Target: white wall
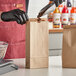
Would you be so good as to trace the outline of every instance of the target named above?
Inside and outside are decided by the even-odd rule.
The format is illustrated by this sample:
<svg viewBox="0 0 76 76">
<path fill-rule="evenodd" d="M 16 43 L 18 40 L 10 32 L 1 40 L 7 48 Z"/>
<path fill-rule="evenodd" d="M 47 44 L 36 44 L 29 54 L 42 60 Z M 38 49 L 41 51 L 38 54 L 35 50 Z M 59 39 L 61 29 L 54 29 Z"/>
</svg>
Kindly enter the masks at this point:
<svg viewBox="0 0 76 76">
<path fill-rule="evenodd" d="M 74 0 L 70 0 L 72 4 L 74 3 L 72 3 L 73 1 Z"/>
<path fill-rule="evenodd" d="M 48 4 L 49 0 L 30 0 L 29 4 L 28 13 L 29 18 L 37 18 L 37 16 L 39 12 L 42 8 Z M 46 17 L 45 15 L 44 18 Z"/>
<path fill-rule="evenodd" d="M 29 3 L 28 14 L 29 18 L 36 18 L 39 12 L 42 8 L 48 4 L 49 0 L 30 0 Z M 48 16 L 43 16 L 43 18 L 47 17 Z M 70 1 L 72 2 L 73 0 Z"/>
</svg>

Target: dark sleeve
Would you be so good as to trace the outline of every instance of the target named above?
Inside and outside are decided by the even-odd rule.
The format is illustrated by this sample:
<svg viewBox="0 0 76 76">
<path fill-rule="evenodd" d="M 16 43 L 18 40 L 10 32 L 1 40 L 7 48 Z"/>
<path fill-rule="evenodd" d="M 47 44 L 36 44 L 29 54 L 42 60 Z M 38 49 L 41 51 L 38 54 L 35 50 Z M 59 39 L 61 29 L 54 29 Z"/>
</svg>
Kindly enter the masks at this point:
<svg viewBox="0 0 76 76">
<path fill-rule="evenodd" d="M 29 0 L 26 0 L 26 12 L 28 12 L 28 10 Z"/>
<path fill-rule="evenodd" d="M 55 1 L 53 0 L 48 0 L 51 1 Z"/>
</svg>

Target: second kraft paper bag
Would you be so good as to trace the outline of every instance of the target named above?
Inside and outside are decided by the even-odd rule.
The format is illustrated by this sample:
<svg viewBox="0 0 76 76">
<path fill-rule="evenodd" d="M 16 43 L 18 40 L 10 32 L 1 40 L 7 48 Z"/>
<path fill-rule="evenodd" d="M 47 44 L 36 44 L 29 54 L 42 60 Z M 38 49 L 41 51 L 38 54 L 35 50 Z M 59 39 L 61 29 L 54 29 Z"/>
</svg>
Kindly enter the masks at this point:
<svg viewBox="0 0 76 76">
<path fill-rule="evenodd" d="M 62 56 L 62 64 L 63 68 L 76 68 L 76 25 L 71 25 L 69 26 L 65 26 L 63 32 L 63 43 Z"/>
<path fill-rule="evenodd" d="M 48 33 L 49 35 L 48 30 L 48 23 L 46 19 L 41 19 L 40 23 L 39 21 L 38 23 L 37 19 L 31 19 L 27 22 L 26 29 L 26 68 L 47 68 L 48 66 Z"/>
</svg>

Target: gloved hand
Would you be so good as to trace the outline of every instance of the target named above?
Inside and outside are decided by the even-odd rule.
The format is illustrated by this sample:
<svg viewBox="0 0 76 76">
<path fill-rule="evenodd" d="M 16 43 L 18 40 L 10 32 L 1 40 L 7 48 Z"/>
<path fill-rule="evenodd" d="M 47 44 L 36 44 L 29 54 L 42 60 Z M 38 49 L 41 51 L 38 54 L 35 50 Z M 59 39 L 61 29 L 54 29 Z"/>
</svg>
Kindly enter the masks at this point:
<svg viewBox="0 0 76 76">
<path fill-rule="evenodd" d="M 1 15 L 2 22 L 3 21 L 7 22 L 11 21 L 15 21 L 19 24 L 25 24 L 26 22 L 27 20 L 28 22 L 28 17 L 26 13 L 23 11 L 19 9 L 15 9 L 7 12 L 3 12 Z"/>
<path fill-rule="evenodd" d="M 44 15 L 46 15 L 54 11 L 57 5 L 59 4 L 59 5 L 63 3 L 64 2 L 66 1 L 64 0 L 53 0 L 53 2 L 49 4 L 48 4 L 43 8 L 42 8 L 38 14 L 37 18 L 38 16 L 38 18 Z"/>
</svg>

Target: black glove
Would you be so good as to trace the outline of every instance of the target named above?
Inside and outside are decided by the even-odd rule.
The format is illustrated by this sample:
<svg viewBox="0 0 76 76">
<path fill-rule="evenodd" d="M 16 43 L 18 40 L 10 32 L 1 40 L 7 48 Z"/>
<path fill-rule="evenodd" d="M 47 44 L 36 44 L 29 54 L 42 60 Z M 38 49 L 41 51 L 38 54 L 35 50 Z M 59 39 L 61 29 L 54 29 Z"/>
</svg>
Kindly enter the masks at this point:
<svg viewBox="0 0 76 76">
<path fill-rule="evenodd" d="M 1 15 L 2 22 L 3 21 L 7 22 L 11 21 L 15 21 L 19 24 L 25 24 L 26 22 L 27 20 L 28 22 L 28 17 L 26 13 L 23 11 L 19 9 L 15 9 L 7 12 L 3 12 Z"/>
<path fill-rule="evenodd" d="M 54 0 L 55 5 L 58 7 L 58 5 L 62 4 L 62 3 L 66 1 L 64 0 Z"/>
</svg>

